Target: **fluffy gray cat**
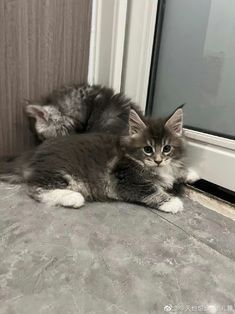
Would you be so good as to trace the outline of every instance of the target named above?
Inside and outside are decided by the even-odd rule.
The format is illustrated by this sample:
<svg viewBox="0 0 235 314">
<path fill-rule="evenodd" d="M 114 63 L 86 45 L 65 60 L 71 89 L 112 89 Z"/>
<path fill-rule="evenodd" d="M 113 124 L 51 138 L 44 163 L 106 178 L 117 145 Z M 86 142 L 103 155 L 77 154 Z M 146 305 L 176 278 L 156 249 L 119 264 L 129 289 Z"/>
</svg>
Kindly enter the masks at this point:
<svg viewBox="0 0 235 314">
<path fill-rule="evenodd" d="M 117 200 L 143 204 L 162 211 L 175 213 L 183 209 L 182 201 L 175 194 L 174 186 L 193 179 L 194 174 L 188 172 L 184 165 L 183 159 L 184 155 L 184 147 L 182 130 L 183 124 L 183 110 L 179 107 L 168 119 L 149 120 L 144 118 L 131 108 L 129 116 L 129 135 L 97 133 L 81 134 L 52 138 L 44 142 L 32 151 L 15 158 L 0 163 L 0 179 L 15 182 L 25 182 L 29 188 L 29 195 L 37 201 L 54 205 L 77 208 L 81 207 L 85 201 L 96 201 Z"/>
<path fill-rule="evenodd" d="M 48 96 L 37 102 L 28 101 L 26 108 L 26 113 L 31 121 L 31 128 L 34 132 L 40 141 L 47 139 L 74 133 L 102 132 L 115 134 L 128 133 L 128 120 L 130 109 L 134 109 L 141 115 L 140 109 L 121 93 L 115 94 L 111 88 L 104 87 L 96 85 L 91 86 L 86 84 L 83 85 L 78 85 L 66 86 L 53 92 Z"/>
</svg>

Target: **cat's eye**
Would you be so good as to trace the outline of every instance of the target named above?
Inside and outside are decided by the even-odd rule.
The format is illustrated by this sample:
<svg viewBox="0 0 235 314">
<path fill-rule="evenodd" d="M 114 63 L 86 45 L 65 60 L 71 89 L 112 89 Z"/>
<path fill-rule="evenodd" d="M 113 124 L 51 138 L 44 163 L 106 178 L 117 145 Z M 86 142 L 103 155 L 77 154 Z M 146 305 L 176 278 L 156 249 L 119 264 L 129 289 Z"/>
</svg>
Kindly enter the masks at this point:
<svg viewBox="0 0 235 314">
<path fill-rule="evenodd" d="M 153 150 L 152 146 L 145 146 L 144 149 L 143 148 L 145 154 L 150 156 L 151 155 L 152 155 L 154 151 Z"/>
<path fill-rule="evenodd" d="M 170 146 L 172 145 L 167 144 L 169 145 L 165 145 L 163 148 L 163 153 L 169 153 L 170 152 L 172 147 Z"/>
</svg>

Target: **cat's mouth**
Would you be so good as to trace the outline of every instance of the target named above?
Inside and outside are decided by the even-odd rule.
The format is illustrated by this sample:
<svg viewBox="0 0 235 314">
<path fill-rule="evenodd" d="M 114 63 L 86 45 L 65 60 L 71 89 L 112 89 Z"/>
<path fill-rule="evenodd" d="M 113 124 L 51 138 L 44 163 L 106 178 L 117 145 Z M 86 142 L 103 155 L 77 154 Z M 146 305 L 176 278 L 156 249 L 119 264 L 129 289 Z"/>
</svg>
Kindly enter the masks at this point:
<svg viewBox="0 0 235 314">
<path fill-rule="evenodd" d="M 156 166 L 158 167 L 162 167 L 163 166 L 162 161 L 158 162 L 160 161 L 155 161 Z"/>
</svg>

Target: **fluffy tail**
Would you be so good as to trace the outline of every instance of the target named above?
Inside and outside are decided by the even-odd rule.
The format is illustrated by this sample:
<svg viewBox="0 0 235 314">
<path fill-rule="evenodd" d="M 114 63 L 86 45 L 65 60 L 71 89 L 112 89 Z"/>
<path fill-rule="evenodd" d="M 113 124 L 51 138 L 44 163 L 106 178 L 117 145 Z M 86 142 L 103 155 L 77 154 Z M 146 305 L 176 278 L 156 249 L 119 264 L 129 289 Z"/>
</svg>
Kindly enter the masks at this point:
<svg viewBox="0 0 235 314">
<path fill-rule="evenodd" d="M 23 176 L 23 170 L 25 167 L 27 161 L 31 155 L 31 152 L 28 152 L 21 155 L 15 156 L 0 157 L 0 181 L 3 181 L 11 183 L 21 183 L 24 181 Z"/>
</svg>

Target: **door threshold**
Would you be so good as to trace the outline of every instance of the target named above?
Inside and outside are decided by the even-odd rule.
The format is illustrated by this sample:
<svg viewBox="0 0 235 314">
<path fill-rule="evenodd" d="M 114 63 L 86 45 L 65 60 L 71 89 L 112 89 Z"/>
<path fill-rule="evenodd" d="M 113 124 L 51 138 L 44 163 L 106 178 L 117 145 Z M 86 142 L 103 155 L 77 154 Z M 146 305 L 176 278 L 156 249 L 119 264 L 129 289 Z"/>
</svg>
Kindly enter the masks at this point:
<svg viewBox="0 0 235 314">
<path fill-rule="evenodd" d="M 193 186 L 187 184 L 186 189 L 186 197 L 187 197 L 192 200 L 197 202 L 203 206 L 207 208 L 223 215 L 235 221 L 235 205 L 218 197 L 201 190 Z"/>
</svg>

